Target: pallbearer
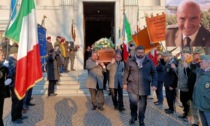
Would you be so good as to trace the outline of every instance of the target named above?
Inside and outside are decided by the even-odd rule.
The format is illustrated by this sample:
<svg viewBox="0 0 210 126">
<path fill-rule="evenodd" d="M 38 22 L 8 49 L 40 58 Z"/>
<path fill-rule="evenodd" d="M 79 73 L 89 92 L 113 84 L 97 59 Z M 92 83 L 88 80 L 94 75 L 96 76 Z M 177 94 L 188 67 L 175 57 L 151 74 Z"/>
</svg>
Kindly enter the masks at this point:
<svg viewBox="0 0 210 126">
<path fill-rule="evenodd" d="M 103 85 L 103 74 L 102 72 L 106 70 L 104 63 L 98 60 L 98 56 L 97 52 L 92 52 L 92 56 L 86 62 L 86 68 L 88 71 L 88 77 L 86 83 L 86 87 L 90 89 L 89 90 L 91 95 L 91 101 L 93 106 L 92 110 L 96 110 L 97 106 L 98 108 L 98 109 L 102 111 L 105 109 L 103 108 L 104 102 Z"/>
<path fill-rule="evenodd" d="M 109 69 L 109 86 L 111 94 L 114 107 L 115 110 L 123 111 L 125 110 L 123 102 L 123 86 L 124 70 L 124 62 L 121 60 L 122 58 L 120 53 L 116 53 L 118 54 L 115 54 L 115 59 L 113 59 L 111 63 L 108 64 L 107 69 L 108 71 Z"/>
</svg>

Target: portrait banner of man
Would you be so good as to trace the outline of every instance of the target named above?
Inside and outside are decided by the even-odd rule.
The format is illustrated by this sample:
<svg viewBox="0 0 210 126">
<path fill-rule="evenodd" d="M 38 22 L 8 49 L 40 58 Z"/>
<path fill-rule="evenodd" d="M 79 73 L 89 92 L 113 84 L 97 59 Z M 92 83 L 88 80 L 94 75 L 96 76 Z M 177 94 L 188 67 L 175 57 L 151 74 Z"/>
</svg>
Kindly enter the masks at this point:
<svg viewBox="0 0 210 126">
<path fill-rule="evenodd" d="M 188 47 L 191 49 L 198 46 L 202 47 L 208 52 L 210 45 L 210 22 L 208 18 L 207 19 L 207 15 L 210 15 L 210 1 L 202 2 L 198 0 L 181 0 L 174 2 L 176 1 L 170 0 L 166 0 L 166 17 L 167 15 L 166 22 L 167 23 L 166 30 L 166 46 L 169 47 L 175 47 L 173 46 L 184 48 L 184 47 Z"/>
</svg>

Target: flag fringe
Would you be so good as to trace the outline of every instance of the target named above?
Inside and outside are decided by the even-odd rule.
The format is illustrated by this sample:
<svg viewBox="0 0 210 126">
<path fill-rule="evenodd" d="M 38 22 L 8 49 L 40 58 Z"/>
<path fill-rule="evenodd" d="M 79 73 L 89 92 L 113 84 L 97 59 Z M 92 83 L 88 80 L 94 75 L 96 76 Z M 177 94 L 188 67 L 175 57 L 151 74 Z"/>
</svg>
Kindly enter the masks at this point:
<svg viewBox="0 0 210 126">
<path fill-rule="evenodd" d="M 15 87 L 14 90 L 14 91 L 19 100 L 22 100 L 25 96 L 27 91 L 32 88 L 36 85 L 36 83 L 40 82 L 43 78 L 42 76 L 40 79 L 36 80 L 34 84 L 33 84 L 27 88 L 25 94 L 21 97 L 17 91 Z"/>
</svg>

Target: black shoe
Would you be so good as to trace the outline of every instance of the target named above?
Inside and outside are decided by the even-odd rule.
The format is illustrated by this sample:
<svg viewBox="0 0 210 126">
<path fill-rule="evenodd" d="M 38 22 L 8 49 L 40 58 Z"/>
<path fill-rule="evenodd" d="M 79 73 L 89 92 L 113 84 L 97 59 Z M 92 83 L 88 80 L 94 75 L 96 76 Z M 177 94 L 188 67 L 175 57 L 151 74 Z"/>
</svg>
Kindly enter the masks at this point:
<svg viewBox="0 0 210 126">
<path fill-rule="evenodd" d="M 170 109 L 164 109 L 165 113 L 167 111 L 170 111 Z"/>
<path fill-rule="evenodd" d="M 131 118 L 129 122 L 130 125 L 134 124 L 137 119 Z"/>
<path fill-rule="evenodd" d="M 61 84 L 57 82 L 56 85 L 58 86 L 62 85 Z"/>
<path fill-rule="evenodd" d="M 116 105 L 114 108 L 115 110 L 119 110 L 119 109 Z"/>
<path fill-rule="evenodd" d="M 29 107 L 27 106 L 25 106 L 21 109 L 24 110 L 29 110 Z"/>
<path fill-rule="evenodd" d="M 26 116 L 21 116 L 20 118 L 21 120 L 28 119 L 28 117 Z"/>
<path fill-rule="evenodd" d="M 139 124 L 139 126 L 145 126 L 145 124 L 142 120 Z"/>
<path fill-rule="evenodd" d="M 197 124 L 192 124 L 192 126 L 200 126 Z"/>
<path fill-rule="evenodd" d="M 167 114 L 173 114 L 175 112 L 171 110 L 168 110 L 164 112 Z"/>
<path fill-rule="evenodd" d="M 182 115 L 178 115 L 179 118 L 184 118 L 188 117 L 184 114 Z"/>
<path fill-rule="evenodd" d="M 123 107 L 121 108 L 119 108 L 119 110 L 120 112 L 125 111 L 125 108 Z"/>
<path fill-rule="evenodd" d="M 105 110 L 102 106 L 97 108 L 100 110 L 101 111 Z"/>
<path fill-rule="evenodd" d="M 51 93 L 50 96 L 56 96 L 58 94 L 55 93 Z"/>
<path fill-rule="evenodd" d="M 35 104 L 33 103 L 29 103 L 26 105 L 31 106 L 35 106 Z"/>
<path fill-rule="evenodd" d="M 153 102 L 154 104 L 159 102 L 157 101 Z"/>
<path fill-rule="evenodd" d="M 97 106 L 93 106 L 92 110 L 96 110 Z"/>
<path fill-rule="evenodd" d="M 154 103 L 154 104 L 158 106 L 159 105 L 163 105 L 163 103 L 158 102 Z"/>
<path fill-rule="evenodd" d="M 16 120 L 12 120 L 12 123 L 18 124 L 22 124 L 24 122 L 22 120 L 18 119 Z"/>
</svg>

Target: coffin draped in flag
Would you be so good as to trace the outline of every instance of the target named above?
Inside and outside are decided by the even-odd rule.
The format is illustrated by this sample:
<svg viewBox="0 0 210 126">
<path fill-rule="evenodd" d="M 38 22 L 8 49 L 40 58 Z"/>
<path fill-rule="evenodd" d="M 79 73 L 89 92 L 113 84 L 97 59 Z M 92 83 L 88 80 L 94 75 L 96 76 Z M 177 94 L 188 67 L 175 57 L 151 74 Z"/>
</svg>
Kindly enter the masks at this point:
<svg viewBox="0 0 210 126">
<path fill-rule="evenodd" d="M 25 95 L 27 90 L 33 87 L 36 83 L 37 82 L 42 79 L 41 63 L 40 58 L 39 46 L 38 41 L 37 26 L 35 8 L 34 0 L 22 0 L 22 1 L 19 12 L 7 31 L 6 30 L 5 36 L 14 41 L 18 43 L 19 46 L 17 60 L 16 69 L 15 88 L 15 92 L 17 96 L 19 99 L 23 99 Z"/>
</svg>

